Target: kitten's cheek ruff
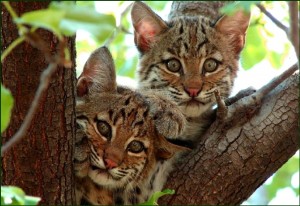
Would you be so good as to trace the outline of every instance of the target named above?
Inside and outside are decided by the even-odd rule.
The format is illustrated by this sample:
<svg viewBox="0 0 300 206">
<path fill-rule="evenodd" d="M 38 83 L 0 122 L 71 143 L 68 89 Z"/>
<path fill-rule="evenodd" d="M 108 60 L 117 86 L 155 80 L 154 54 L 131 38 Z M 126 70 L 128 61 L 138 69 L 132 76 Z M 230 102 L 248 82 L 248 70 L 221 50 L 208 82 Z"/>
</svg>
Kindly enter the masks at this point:
<svg viewBox="0 0 300 206">
<path fill-rule="evenodd" d="M 104 180 L 105 180 L 109 178 L 109 175 L 107 171 L 100 169 L 91 168 L 89 171 L 89 176 L 92 178 L 90 179 L 97 180 L 96 182 L 99 183 L 101 183 L 103 179 Z"/>
</svg>

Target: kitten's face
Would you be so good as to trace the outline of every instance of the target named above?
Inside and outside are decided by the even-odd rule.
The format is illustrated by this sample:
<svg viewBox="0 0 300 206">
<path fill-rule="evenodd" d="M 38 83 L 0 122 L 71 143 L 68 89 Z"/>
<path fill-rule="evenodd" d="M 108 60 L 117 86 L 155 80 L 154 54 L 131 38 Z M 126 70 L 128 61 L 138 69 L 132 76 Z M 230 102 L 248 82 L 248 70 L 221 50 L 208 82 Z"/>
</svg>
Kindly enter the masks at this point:
<svg viewBox="0 0 300 206">
<path fill-rule="evenodd" d="M 88 138 L 91 150 L 90 160 L 91 166 L 88 174 L 93 181 L 100 185 L 111 188 L 118 188 L 122 187 L 133 180 L 138 180 L 145 176 L 155 162 L 155 156 L 153 147 L 156 136 L 151 119 L 147 117 L 149 110 L 148 106 L 140 99 L 131 97 L 130 95 L 124 95 L 116 94 L 114 95 L 101 95 L 93 96 L 90 100 L 83 103 L 79 103 L 76 108 L 77 112 L 77 121 L 82 127 Z M 95 104 L 95 102 L 101 102 L 101 105 Z"/>
<path fill-rule="evenodd" d="M 228 22 L 221 21 L 213 26 L 213 22 L 203 17 L 182 17 L 174 19 L 167 23 L 160 19 L 156 14 L 152 13 L 146 8 L 144 4 L 138 3 L 133 7 L 132 14 L 135 30 L 135 41 L 140 52 L 141 52 L 139 73 L 139 87 L 146 89 L 155 89 L 168 93 L 180 107 L 183 112 L 189 117 L 196 117 L 200 115 L 215 103 L 214 91 L 218 90 L 223 97 L 228 97 L 231 91 L 238 66 L 238 57 L 244 41 L 242 35 L 235 36 L 234 30 L 231 31 L 231 37 L 225 34 L 224 27 L 229 28 Z M 137 14 L 138 11 L 144 14 Z M 152 36 L 148 37 L 151 32 Z"/>
<path fill-rule="evenodd" d="M 158 160 L 170 158 L 175 152 L 180 150 L 179 147 L 170 143 L 161 135 L 156 130 L 155 124 L 151 114 L 151 102 L 139 93 L 123 88 L 117 88 L 116 83 L 116 77 L 112 58 L 109 52 L 106 48 L 100 48 L 91 54 L 79 79 L 77 85 L 76 118 L 77 122 L 81 127 L 87 137 L 90 149 L 90 164 L 88 175 L 92 181 L 106 188 L 124 188 L 127 184 L 136 183 L 147 178 L 151 173 Z M 77 153 L 81 151 L 79 146 L 78 149 Z"/>
</svg>

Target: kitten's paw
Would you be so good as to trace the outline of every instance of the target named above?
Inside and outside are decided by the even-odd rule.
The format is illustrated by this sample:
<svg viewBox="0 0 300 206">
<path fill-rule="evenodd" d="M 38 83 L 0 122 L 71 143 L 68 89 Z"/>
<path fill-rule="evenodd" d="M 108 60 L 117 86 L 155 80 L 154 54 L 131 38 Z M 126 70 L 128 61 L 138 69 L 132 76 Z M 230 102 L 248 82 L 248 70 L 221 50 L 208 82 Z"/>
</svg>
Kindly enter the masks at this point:
<svg viewBox="0 0 300 206">
<path fill-rule="evenodd" d="M 176 104 L 168 100 L 158 96 L 151 95 L 146 98 L 149 100 L 150 110 L 151 116 L 153 117 L 157 131 L 164 136 L 170 139 L 173 139 L 178 137 L 183 131 L 186 123 L 186 119 L 185 117 Z"/>
</svg>

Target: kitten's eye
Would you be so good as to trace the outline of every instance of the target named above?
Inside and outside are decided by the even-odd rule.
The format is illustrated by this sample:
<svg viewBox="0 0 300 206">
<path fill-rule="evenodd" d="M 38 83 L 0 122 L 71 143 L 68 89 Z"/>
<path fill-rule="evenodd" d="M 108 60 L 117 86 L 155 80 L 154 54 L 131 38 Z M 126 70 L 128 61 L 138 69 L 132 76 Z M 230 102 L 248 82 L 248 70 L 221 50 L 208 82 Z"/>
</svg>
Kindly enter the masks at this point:
<svg viewBox="0 0 300 206">
<path fill-rule="evenodd" d="M 203 68 L 204 68 L 206 72 L 212 72 L 216 70 L 218 66 L 218 62 L 216 60 L 212 59 L 207 59 L 204 63 Z"/>
<path fill-rule="evenodd" d="M 111 140 L 111 135 L 112 135 L 111 131 L 111 127 L 110 126 L 107 122 L 103 121 L 98 121 L 97 124 L 97 128 L 100 134 L 102 135 L 109 140 L 110 138 Z"/>
<path fill-rule="evenodd" d="M 172 59 L 167 62 L 167 67 L 169 71 L 174 72 L 178 72 L 181 68 L 181 63 L 176 59 Z"/>
<path fill-rule="evenodd" d="M 143 151 L 144 150 L 144 146 L 142 142 L 138 141 L 134 141 L 136 140 L 133 141 L 129 144 L 127 148 L 128 150 L 129 151 L 135 153 L 139 153 Z"/>
</svg>

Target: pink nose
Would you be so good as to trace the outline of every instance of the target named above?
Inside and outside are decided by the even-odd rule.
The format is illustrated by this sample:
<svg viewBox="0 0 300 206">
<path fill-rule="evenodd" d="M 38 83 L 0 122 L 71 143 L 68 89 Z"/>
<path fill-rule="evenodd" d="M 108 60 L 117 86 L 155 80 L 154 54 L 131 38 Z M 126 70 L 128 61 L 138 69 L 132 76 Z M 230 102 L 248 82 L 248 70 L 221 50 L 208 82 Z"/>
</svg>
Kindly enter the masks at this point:
<svg viewBox="0 0 300 206">
<path fill-rule="evenodd" d="M 198 95 L 200 91 L 200 89 L 196 88 L 185 88 L 186 92 L 188 93 L 190 97 L 194 97 L 198 96 Z"/>
<path fill-rule="evenodd" d="M 105 160 L 104 158 L 106 168 L 108 169 L 112 169 L 118 166 L 117 163 L 110 159 L 106 158 Z"/>
</svg>

